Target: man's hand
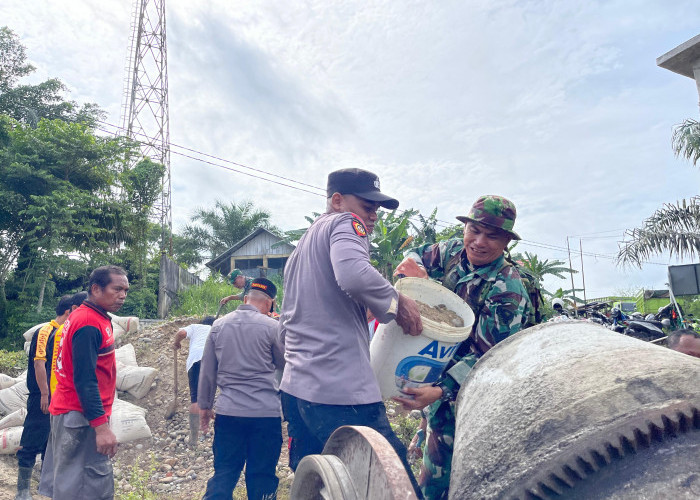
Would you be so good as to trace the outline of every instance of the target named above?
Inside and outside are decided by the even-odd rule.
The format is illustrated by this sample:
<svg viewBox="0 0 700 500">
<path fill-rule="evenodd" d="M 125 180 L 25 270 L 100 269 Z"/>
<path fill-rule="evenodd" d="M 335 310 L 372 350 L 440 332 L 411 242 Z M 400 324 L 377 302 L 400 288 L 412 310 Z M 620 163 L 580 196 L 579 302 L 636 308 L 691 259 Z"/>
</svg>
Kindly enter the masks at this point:
<svg viewBox="0 0 700 500">
<path fill-rule="evenodd" d="M 420 335 L 423 329 L 423 327 L 418 305 L 413 299 L 399 292 L 398 308 L 395 320 L 398 325 L 402 328 L 405 334 L 416 336 Z"/>
<path fill-rule="evenodd" d="M 407 410 L 420 409 L 431 404 L 439 399 L 442 395 L 442 390 L 440 387 L 430 386 L 416 388 L 406 387 L 401 391 L 406 394 L 415 397 L 412 399 L 397 397 L 391 399 L 401 404 L 403 408 Z"/>
<path fill-rule="evenodd" d="M 223 298 L 220 300 L 220 305 L 222 306 L 229 302 L 232 299 L 230 298 L 232 297 L 228 296 Z"/>
<path fill-rule="evenodd" d="M 97 452 L 106 455 L 111 458 L 116 455 L 118 445 L 116 437 L 107 423 L 95 427 L 96 437 L 96 442 Z"/>
<path fill-rule="evenodd" d="M 181 343 L 178 341 L 177 341 L 173 343 L 173 349 L 176 350 L 182 349 L 181 348 Z"/>
<path fill-rule="evenodd" d="M 49 397 L 48 393 L 43 393 L 41 394 L 40 405 L 41 411 L 45 414 L 49 413 L 48 412 L 49 402 Z"/>
<path fill-rule="evenodd" d="M 394 276 L 401 275 L 408 277 L 424 278 L 428 278 L 428 275 L 424 267 L 420 265 L 412 258 L 407 257 L 395 268 Z"/>
<path fill-rule="evenodd" d="M 201 409 L 200 412 L 200 430 L 205 433 L 209 431 L 209 424 L 212 418 L 214 418 L 214 411 L 211 409 Z"/>
</svg>

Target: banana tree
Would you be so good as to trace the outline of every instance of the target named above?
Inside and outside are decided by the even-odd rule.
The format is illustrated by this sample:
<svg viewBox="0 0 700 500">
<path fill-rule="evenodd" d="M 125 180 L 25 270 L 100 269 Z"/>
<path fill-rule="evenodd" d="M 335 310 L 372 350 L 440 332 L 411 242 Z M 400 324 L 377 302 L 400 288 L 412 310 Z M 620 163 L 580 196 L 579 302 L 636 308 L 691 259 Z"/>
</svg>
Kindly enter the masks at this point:
<svg viewBox="0 0 700 500">
<path fill-rule="evenodd" d="M 386 278 L 391 281 L 395 266 L 399 264 L 403 258 L 401 251 L 413 242 L 414 237 L 409 235 L 408 229 L 410 224 L 410 218 L 418 214 L 416 210 L 410 209 L 398 214 L 394 211 L 388 212 L 378 211 L 378 218 L 375 224 L 374 232 L 370 244 L 370 256 L 373 266 Z"/>
</svg>

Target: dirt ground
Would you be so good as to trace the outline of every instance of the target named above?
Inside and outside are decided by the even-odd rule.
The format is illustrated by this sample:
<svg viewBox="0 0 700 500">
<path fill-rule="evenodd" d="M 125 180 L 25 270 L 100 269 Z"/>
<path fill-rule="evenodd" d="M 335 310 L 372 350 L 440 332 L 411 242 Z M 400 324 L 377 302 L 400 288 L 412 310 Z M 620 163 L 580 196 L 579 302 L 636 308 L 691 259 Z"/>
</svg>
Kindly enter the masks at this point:
<svg viewBox="0 0 700 500">
<path fill-rule="evenodd" d="M 114 461 L 116 499 L 120 499 L 120 494 L 134 493 L 140 483 L 159 499 L 176 500 L 189 500 L 201 498 L 206 488 L 206 483 L 213 473 L 213 457 L 211 449 L 213 434 L 213 423 L 209 434 L 201 437 L 195 450 L 188 448 L 189 434 L 188 412 L 189 404 L 189 391 L 186 369 L 188 341 L 183 342 L 183 347 L 178 353 L 178 411 L 171 420 L 165 420 L 164 415 L 173 397 L 173 360 L 172 339 L 179 329 L 197 321 L 197 318 L 177 318 L 167 322 L 143 322 L 138 332 L 117 338 L 117 348 L 129 343 L 134 346 L 138 365 L 157 368 L 159 372 L 149 392 L 139 401 L 127 393 L 119 393 L 119 398 L 147 409 L 146 419 L 152 434 L 152 438 L 135 441 L 121 445 Z M 13 500 L 16 491 L 17 465 L 15 455 L 0 455 L 0 500 Z M 286 422 L 283 426 L 283 442 L 276 473 L 279 478 L 278 500 L 288 500 L 293 476 L 288 464 Z M 391 422 L 398 422 L 397 417 L 408 414 L 391 402 L 387 402 L 387 412 Z M 40 466 L 36 464 L 31 489 L 35 499 L 47 499 L 36 493 Z M 242 474 L 233 499 L 246 499 L 243 476 Z"/>
<path fill-rule="evenodd" d="M 134 346 L 139 366 L 155 367 L 160 371 L 151 389 L 146 396 L 138 400 L 125 393 L 120 393 L 119 398 L 147 409 L 146 419 L 153 437 L 121 445 L 114 461 L 116 494 L 133 491 L 140 479 L 148 476 L 148 467 L 156 467 L 147 483 L 147 488 L 161 498 L 171 500 L 190 500 L 201 497 L 206 488 L 206 482 L 213 473 L 212 432 L 200 439 L 195 450 L 188 448 L 189 434 L 188 412 L 189 404 L 189 392 L 186 369 L 187 341 L 183 342 L 183 349 L 179 350 L 178 367 L 178 411 L 170 421 L 163 416 L 173 397 L 173 351 L 170 347 L 174 334 L 182 327 L 195 322 L 197 318 L 178 318 L 171 321 L 146 325 L 139 332 L 121 337 L 117 340 L 117 347 L 130 343 Z M 0 500 L 13 500 L 16 491 L 17 465 L 14 455 L 2 455 L 0 459 Z M 285 499 L 292 481 L 291 470 L 287 467 L 288 455 L 286 445 L 286 423 L 283 429 L 284 441 L 277 471 L 280 480 L 279 499 Z M 39 465 L 37 464 L 31 489 L 35 499 L 47 498 L 36 494 Z M 243 489 L 239 487 L 233 498 L 238 498 Z M 243 474 L 238 485 L 245 484 Z"/>
</svg>

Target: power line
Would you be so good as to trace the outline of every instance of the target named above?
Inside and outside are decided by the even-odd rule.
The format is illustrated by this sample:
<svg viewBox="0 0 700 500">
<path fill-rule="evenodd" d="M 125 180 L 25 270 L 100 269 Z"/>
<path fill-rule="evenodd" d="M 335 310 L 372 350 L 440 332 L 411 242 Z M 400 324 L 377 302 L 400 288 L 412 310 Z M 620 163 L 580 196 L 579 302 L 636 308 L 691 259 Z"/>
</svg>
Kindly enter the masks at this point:
<svg viewBox="0 0 700 500">
<path fill-rule="evenodd" d="M 617 232 L 623 232 L 627 230 L 623 227 L 622 229 L 618 229 L 601 231 L 586 233 L 579 234 L 575 235 L 569 235 L 569 237 L 582 237 L 592 235 L 603 234 Z"/>
<path fill-rule="evenodd" d="M 326 189 L 260 169 L 229 160 L 170 142 L 171 153 L 190 159 L 230 171 L 282 186 L 326 198 Z M 243 168 L 262 174 L 275 177 L 304 186 L 323 192 L 317 192 L 273 179 L 268 178 L 201 158 L 173 150 L 172 147 L 177 148 Z M 518 240 L 522 244 L 562 252 L 567 252 L 566 248 L 552 244 L 523 240 Z M 604 254 L 572 250 L 573 254 L 586 256 L 614 261 L 616 253 Z M 112 131 L 99 127 L 95 129 L 111 135 L 118 135 L 119 126 L 98 120 L 97 122 L 116 129 L 116 131 Z M 443 228 L 451 227 L 456 224 L 436 218 L 436 226 Z M 596 233 L 586 233 L 589 234 L 603 234 L 619 230 L 610 230 Z M 646 261 L 650 264 L 666 266 L 667 264 Z M 137 134 L 149 139 L 153 139 L 143 134 Z M 407 210 L 396 210 L 400 213 L 405 213 Z M 408 218 L 415 221 L 415 216 Z M 145 141 L 135 140 L 139 142 Z"/>
<path fill-rule="evenodd" d="M 210 158 L 267 175 L 276 177 L 288 181 L 322 191 L 325 194 L 326 189 L 280 175 L 276 173 L 270 172 L 264 170 L 249 166 L 197 150 L 170 142 L 169 146 L 177 148 L 202 156 Z M 103 121 L 97 120 L 97 122 L 107 126 L 115 128 L 119 130 L 118 126 Z M 147 140 L 151 140 L 154 139 L 142 133 L 135 134 L 143 137 Z M 102 129 L 98 129 L 104 132 L 115 135 L 118 133 Z M 244 173 L 237 170 L 231 170 L 240 173 Z M 269 180 L 277 183 L 277 181 L 268 179 L 263 180 Z M 221 166 L 211 163 L 210 164 L 217 166 Z M 191 158 L 183 154 L 180 155 Z M 140 143 L 144 141 L 136 141 Z M 192 158 L 194 159 L 199 160 L 198 158 Z"/>
</svg>

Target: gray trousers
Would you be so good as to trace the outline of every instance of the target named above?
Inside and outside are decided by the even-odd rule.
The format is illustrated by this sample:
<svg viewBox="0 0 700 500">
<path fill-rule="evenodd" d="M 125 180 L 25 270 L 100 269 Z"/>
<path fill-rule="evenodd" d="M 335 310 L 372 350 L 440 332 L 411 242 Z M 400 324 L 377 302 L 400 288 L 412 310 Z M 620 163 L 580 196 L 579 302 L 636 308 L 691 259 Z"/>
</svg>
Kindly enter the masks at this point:
<svg viewBox="0 0 700 500">
<path fill-rule="evenodd" d="M 96 443 L 96 433 L 82 413 L 74 411 L 64 414 L 51 416 L 51 430 L 44 459 L 38 492 L 55 500 L 110 500 L 114 498 L 114 485 L 112 463 L 108 456 L 97 452 Z"/>
</svg>

